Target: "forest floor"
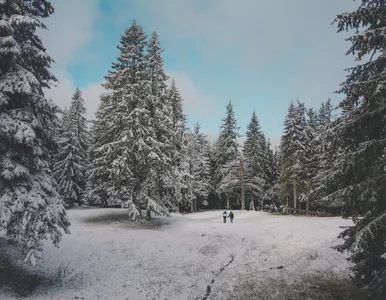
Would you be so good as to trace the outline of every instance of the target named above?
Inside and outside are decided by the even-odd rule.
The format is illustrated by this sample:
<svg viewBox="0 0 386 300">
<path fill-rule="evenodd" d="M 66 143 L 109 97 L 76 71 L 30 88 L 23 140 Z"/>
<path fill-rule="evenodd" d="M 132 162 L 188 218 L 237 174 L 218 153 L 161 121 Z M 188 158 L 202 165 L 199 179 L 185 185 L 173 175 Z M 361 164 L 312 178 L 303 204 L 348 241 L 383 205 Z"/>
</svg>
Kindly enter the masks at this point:
<svg viewBox="0 0 386 300">
<path fill-rule="evenodd" d="M 174 214 L 170 217 L 155 217 L 151 222 L 137 223 L 129 219 L 125 209 L 111 209 L 81 208 L 67 211 L 71 222 L 71 235 L 65 235 L 58 250 L 48 240 L 44 246 L 43 259 L 39 260 L 36 267 L 25 266 L 21 261 L 21 255 L 14 246 L 8 245 L 4 239 L 0 239 L 0 299 L 166 299 L 170 300 L 231 299 L 362 299 L 361 295 L 350 285 L 347 256 L 330 248 L 342 242 L 336 238 L 343 226 L 351 225 L 352 221 L 339 218 L 299 218 L 252 211 L 234 211 L 235 219 L 233 224 L 222 222 L 221 211 L 211 211 L 185 215 Z"/>
</svg>

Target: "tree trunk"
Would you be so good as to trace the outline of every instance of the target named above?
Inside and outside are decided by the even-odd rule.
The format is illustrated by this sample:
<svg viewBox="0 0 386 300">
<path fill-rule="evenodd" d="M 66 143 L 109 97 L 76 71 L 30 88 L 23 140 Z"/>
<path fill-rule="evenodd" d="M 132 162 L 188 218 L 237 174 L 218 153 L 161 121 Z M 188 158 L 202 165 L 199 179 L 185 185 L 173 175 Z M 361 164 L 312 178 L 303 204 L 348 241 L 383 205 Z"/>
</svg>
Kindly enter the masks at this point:
<svg viewBox="0 0 386 300">
<path fill-rule="evenodd" d="M 294 192 L 293 190 L 294 196 L 294 209 L 296 213 L 297 203 L 297 188 L 296 179 L 294 182 Z"/>
<path fill-rule="evenodd" d="M 139 216 L 135 218 L 138 220 L 141 220 L 142 218 L 142 214 L 141 207 L 138 200 L 134 195 L 133 197 L 133 202 L 135 205 L 139 213 Z"/>
<path fill-rule="evenodd" d="M 146 213 L 146 219 L 147 221 L 151 221 L 151 212 L 149 207 L 148 206 Z"/>
<path fill-rule="evenodd" d="M 191 199 L 191 204 L 190 202 L 191 209 L 191 213 L 194 213 L 194 199 Z"/>
<path fill-rule="evenodd" d="M 275 207 L 276 212 L 279 212 L 277 207 L 273 199 L 271 197 L 271 201 L 273 205 L 273 207 Z"/>
<path fill-rule="evenodd" d="M 226 196 L 227 197 L 226 201 L 227 201 L 226 205 L 226 209 L 229 210 L 230 208 L 230 198 L 228 193 Z"/>
<path fill-rule="evenodd" d="M 306 204 L 306 213 L 308 216 L 309 210 L 309 201 L 307 197 Z"/>
</svg>

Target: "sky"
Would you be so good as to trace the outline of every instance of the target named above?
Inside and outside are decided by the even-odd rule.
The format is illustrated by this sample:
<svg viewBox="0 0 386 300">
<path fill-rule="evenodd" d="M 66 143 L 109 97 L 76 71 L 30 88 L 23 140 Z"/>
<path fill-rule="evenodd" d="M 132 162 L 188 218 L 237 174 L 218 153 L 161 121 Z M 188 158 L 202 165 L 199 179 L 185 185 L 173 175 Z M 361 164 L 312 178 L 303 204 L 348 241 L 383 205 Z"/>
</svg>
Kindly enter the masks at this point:
<svg viewBox="0 0 386 300">
<path fill-rule="evenodd" d="M 345 55 L 351 43 L 344 40 L 350 35 L 346 33 L 337 33 L 336 24 L 331 24 L 337 14 L 355 10 L 359 4 L 350 0 L 237 0 L 65 0 L 51 0 L 56 12 L 44 21 L 48 29 L 39 33 L 48 52 L 56 60 L 51 69 L 59 81 L 56 86 L 46 92 L 61 108 L 68 106 L 76 87 L 81 88 L 86 104 L 88 119 L 93 119 L 99 103 L 99 95 L 105 92 L 101 84 L 118 54 L 117 46 L 121 35 L 134 19 L 141 25 L 149 37 L 152 31 L 157 31 L 164 51 L 163 55 L 165 72 L 170 78 L 174 78 L 184 100 L 184 109 L 188 119 L 188 126 L 193 127 L 194 122 L 199 122 L 203 131 L 213 141 L 219 132 L 227 103 L 232 101 L 240 132 L 243 136 L 254 109 L 263 131 L 274 145 L 278 145 L 283 128 L 283 123 L 289 104 L 297 99 L 310 107 L 317 108 L 330 97 L 334 105 L 343 97 L 334 93 L 345 79 L 346 74 L 344 70 L 354 64 L 354 57 Z"/>
</svg>

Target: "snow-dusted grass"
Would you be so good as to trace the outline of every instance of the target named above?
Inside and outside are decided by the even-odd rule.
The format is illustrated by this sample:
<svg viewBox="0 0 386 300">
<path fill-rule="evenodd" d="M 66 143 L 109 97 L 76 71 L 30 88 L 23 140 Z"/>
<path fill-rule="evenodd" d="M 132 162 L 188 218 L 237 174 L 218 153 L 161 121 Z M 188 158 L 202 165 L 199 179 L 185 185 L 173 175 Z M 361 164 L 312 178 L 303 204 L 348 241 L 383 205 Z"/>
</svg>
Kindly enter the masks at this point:
<svg viewBox="0 0 386 300">
<path fill-rule="evenodd" d="M 211 211 L 187 215 L 173 214 L 171 218 L 155 217 L 151 223 L 137 223 L 128 219 L 126 210 L 118 209 L 78 209 L 68 211 L 72 234 L 64 237 L 59 250 L 47 242 L 44 249 L 44 257 L 34 269 L 24 268 L 33 275 L 41 279 L 30 289 L 28 299 L 123 299 L 308 299 L 355 299 L 346 295 L 352 292 L 348 276 L 346 256 L 330 248 L 340 242 L 336 237 L 341 230 L 339 226 L 351 224 L 351 221 L 338 218 L 298 218 L 268 214 L 263 212 L 235 211 L 235 224 L 222 223 L 221 211 Z M 11 297 L 12 285 L 0 281 L 0 299 L 17 299 Z M 2 245 L 0 254 L 15 255 L 10 247 Z M 55 279 L 49 282 L 46 278 Z M 18 266 L 20 274 L 20 265 L 14 262 Z"/>
</svg>

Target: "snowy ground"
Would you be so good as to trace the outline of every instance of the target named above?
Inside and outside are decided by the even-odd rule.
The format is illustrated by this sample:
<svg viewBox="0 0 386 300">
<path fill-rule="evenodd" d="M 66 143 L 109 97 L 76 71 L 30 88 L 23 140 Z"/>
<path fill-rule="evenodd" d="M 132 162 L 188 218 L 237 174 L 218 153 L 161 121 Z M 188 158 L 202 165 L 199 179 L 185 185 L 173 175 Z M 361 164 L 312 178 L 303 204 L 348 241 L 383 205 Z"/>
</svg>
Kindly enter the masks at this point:
<svg viewBox="0 0 386 300">
<path fill-rule="evenodd" d="M 26 281 L 37 280 L 27 299 L 177 299 L 293 299 L 287 295 L 285 297 L 281 290 L 288 286 L 293 293 L 297 294 L 296 287 L 298 283 L 313 277 L 318 282 L 327 278 L 346 278 L 348 265 L 344 255 L 329 248 L 341 242 L 335 238 L 341 230 L 338 226 L 351 224 L 351 221 L 338 218 L 312 218 L 288 216 L 277 216 L 261 212 L 235 211 L 235 224 L 222 224 L 221 211 L 213 211 L 188 215 L 174 215 L 170 218 L 162 217 L 154 218 L 152 224 L 144 225 L 127 220 L 125 210 L 115 209 L 76 209 L 68 212 L 72 225 L 71 230 L 72 234 L 64 237 L 59 250 L 53 247 L 50 243 L 46 242 L 43 258 L 34 269 L 26 268 L 42 277 L 26 277 Z M 0 286 L 0 299 L 16 299 L 8 289 Z M 0 255 L 14 255 L 8 246 L 0 243 Z M 307 299 L 298 295 L 295 299 Z M 311 280 L 308 284 L 313 288 Z"/>
</svg>

